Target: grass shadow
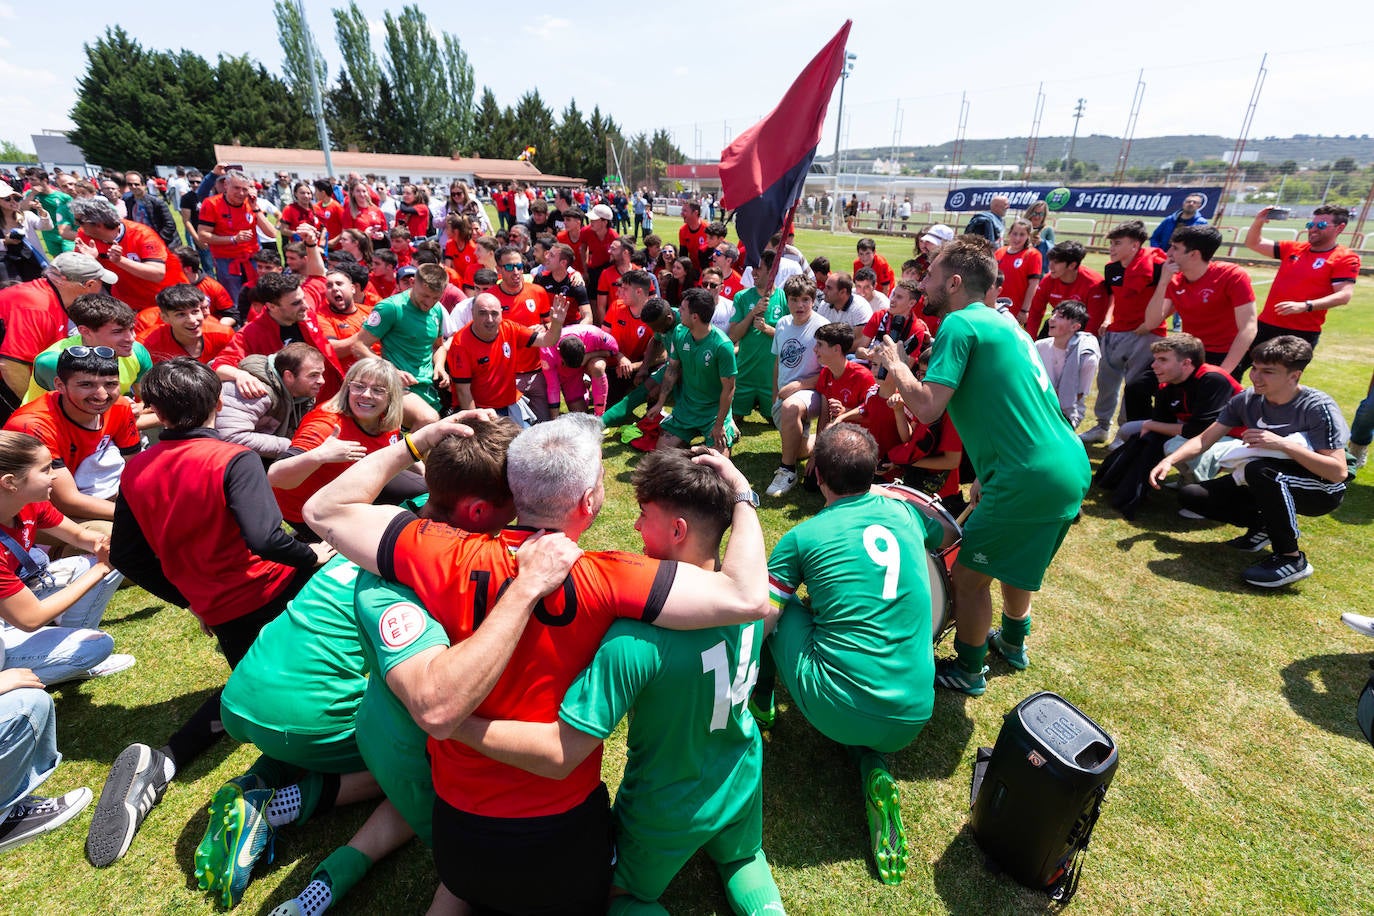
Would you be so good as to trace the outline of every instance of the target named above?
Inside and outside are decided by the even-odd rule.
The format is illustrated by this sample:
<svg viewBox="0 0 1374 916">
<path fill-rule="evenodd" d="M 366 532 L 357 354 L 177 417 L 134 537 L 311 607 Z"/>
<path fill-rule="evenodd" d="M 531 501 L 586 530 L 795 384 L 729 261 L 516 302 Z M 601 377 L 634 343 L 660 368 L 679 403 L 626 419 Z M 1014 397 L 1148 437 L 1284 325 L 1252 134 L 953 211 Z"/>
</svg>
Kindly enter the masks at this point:
<svg viewBox="0 0 1374 916">
<path fill-rule="evenodd" d="M 1354 525 L 1364 525 L 1374 520 L 1374 484 L 1370 477 L 1374 475 L 1374 471 L 1366 471 L 1366 479 L 1364 485 L 1360 486 L 1353 482 L 1347 484 L 1345 496 L 1340 507 L 1329 516 L 1334 520 L 1343 524 Z"/>
<path fill-rule="evenodd" d="M 1144 565 L 1151 573 L 1162 578 L 1188 584 L 1214 592 L 1250 595 L 1264 594 L 1266 590 L 1247 586 L 1240 579 L 1240 571 L 1261 559 L 1263 554 L 1250 554 L 1226 548 L 1216 549 L 1222 545 L 1202 545 L 1178 539 L 1167 533 L 1147 531 L 1119 539 L 1116 546 L 1126 552 L 1136 543 L 1150 539 L 1158 551 L 1169 556 L 1148 560 Z"/>
<path fill-rule="evenodd" d="M 126 623 L 144 620 L 150 618 L 159 612 L 168 609 L 175 611 L 180 610 L 166 604 L 159 603 L 150 605 L 122 614 L 105 616 L 102 620 L 102 626 L 107 626 L 112 623 Z"/>
<path fill-rule="evenodd" d="M 985 855 L 978 845 L 970 827 L 966 824 L 952 840 L 932 867 L 933 882 L 936 892 L 943 900 L 950 916 L 984 916 L 991 913 L 1030 914 L 1050 912 L 1056 909 L 1048 895 L 1024 888 L 1005 875 Z"/>
<path fill-rule="evenodd" d="M 974 731 L 974 723 L 966 710 L 967 696 L 953 691 L 937 690 L 932 717 L 916 740 L 906 748 L 889 757 L 894 776 L 903 781 L 941 781 L 951 778 L 957 771 Z"/>
<path fill-rule="evenodd" d="M 1356 706 L 1359 694 L 1374 665 L 1365 654 L 1344 653 L 1312 656 L 1292 662 L 1282 670 L 1283 694 L 1291 709 L 1302 717 L 1334 734 L 1363 743 L 1365 739 L 1356 722 Z"/>
<path fill-rule="evenodd" d="M 131 743 L 141 742 L 158 748 L 219 687 L 210 687 L 152 703 L 129 707 L 107 703 L 93 703 L 91 695 L 78 691 L 79 682 L 56 688 L 62 699 L 59 708 L 59 745 L 66 760 L 95 762 L 107 766 Z"/>
</svg>

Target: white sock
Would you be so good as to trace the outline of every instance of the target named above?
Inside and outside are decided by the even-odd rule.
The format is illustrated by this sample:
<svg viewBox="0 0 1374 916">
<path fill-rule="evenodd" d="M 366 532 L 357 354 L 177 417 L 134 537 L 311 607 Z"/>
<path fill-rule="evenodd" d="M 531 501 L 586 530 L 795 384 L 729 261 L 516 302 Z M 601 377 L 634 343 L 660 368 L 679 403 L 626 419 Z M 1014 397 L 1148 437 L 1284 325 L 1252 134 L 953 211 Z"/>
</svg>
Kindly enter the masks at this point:
<svg viewBox="0 0 1374 916">
<path fill-rule="evenodd" d="M 328 884 L 317 879 L 311 881 L 301 894 L 296 897 L 295 901 L 298 905 L 301 916 L 318 916 L 326 910 L 332 903 L 332 891 Z"/>
<path fill-rule="evenodd" d="M 295 821 L 300 814 L 301 806 L 301 793 L 299 785 L 292 785 L 276 791 L 268 804 L 265 816 L 269 825 L 275 828 Z"/>
</svg>

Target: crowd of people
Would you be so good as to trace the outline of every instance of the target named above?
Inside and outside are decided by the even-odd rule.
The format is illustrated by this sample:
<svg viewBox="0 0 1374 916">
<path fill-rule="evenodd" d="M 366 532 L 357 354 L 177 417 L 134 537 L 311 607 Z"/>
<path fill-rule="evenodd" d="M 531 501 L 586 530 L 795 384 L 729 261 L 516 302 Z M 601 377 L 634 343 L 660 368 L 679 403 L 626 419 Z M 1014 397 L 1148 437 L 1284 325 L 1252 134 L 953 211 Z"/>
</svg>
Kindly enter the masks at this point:
<svg viewBox="0 0 1374 916">
<path fill-rule="evenodd" d="M 357 884 L 375 862 L 417 836 L 435 852 L 435 913 L 662 912 L 657 899 L 690 857 L 705 848 L 738 913 L 783 911 L 762 844 L 762 730 L 774 725 L 779 675 L 798 714 L 853 754 L 879 880 L 900 883 L 910 857 L 888 757 L 916 740 L 933 713 L 935 687 L 981 696 L 991 654 L 1026 669 L 1032 602 L 1090 490 L 1089 449 L 1109 442 L 1097 480 L 1130 518 L 1151 488 L 1176 486 L 1181 514 L 1242 526 L 1231 547 L 1262 556 L 1241 575 L 1255 587 L 1286 587 L 1314 571 L 1299 545 L 1297 517 L 1334 511 L 1372 436 L 1374 384 L 1351 429 L 1330 397 L 1300 383 L 1329 310 L 1349 303 L 1360 259 L 1337 242 L 1349 213 L 1320 206 L 1302 243 L 1267 240 L 1261 212 L 1245 243 L 1280 266 L 1262 311 L 1244 269 L 1214 260 L 1221 235 L 1185 207 L 1161 250 L 1138 220 L 1113 228 L 1103 274 L 1085 268 L 1082 244 L 1054 240 L 1041 208 L 1004 223 L 1005 199 L 967 234 L 934 223 L 900 263 L 861 237 L 851 264 L 808 257 L 780 232 L 757 254 L 732 241 L 711 200 L 686 200 L 676 240 L 655 235 L 647 192 L 491 188 L 495 226 L 472 188 L 456 181 L 441 202 L 417 184 L 392 189 L 364 179 L 258 182 L 224 164 L 150 188 L 139 173 L 103 176 L 90 192 L 37 170 L 0 187 L 0 207 L 39 271 L 0 279 L 0 587 L 0 722 L 35 723 L 0 746 L 0 851 L 60 827 L 91 802 L 89 789 L 51 799 L 33 794 L 59 761 L 49 684 L 114 675 L 134 664 L 99 627 L 107 602 L 125 579 L 196 616 L 232 669 L 228 681 L 169 735 L 138 735 L 114 761 L 91 818 L 86 855 L 99 868 L 123 858 L 172 781 L 226 733 L 262 752 L 254 766 L 216 791 L 193 865 L 199 886 L 233 907 L 278 832 L 344 804 L 375 802 L 373 814 L 273 916 L 318 916 Z M 632 473 L 643 552 L 584 552 L 577 544 L 605 501 L 602 440 L 610 435 L 644 451 Z M 780 459 L 762 499 L 783 505 L 797 486 L 820 492 L 825 507 L 766 551 L 754 489 L 728 457 L 757 428 L 779 431 Z M 927 551 L 950 546 L 950 530 L 880 484 L 897 480 L 967 514 L 950 580 L 956 609 L 953 657 L 936 662 L 933 643 Z M 613 807 L 601 776 L 601 744 L 632 710 L 627 768 Z M 531 857 L 546 864 L 542 881 L 521 880 Z"/>
</svg>

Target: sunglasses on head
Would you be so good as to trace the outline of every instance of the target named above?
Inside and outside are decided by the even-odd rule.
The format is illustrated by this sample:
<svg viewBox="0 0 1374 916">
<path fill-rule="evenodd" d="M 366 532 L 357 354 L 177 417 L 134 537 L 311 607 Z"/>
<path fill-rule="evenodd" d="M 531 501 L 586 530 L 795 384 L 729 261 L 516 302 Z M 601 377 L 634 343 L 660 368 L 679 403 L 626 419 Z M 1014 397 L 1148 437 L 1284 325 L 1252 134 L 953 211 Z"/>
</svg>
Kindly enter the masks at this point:
<svg viewBox="0 0 1374 916">
<path fill-rule="evenodd" d="M 90 347 L 82 345 L 78 345 L 67 348 L 65 352 L 75 358 L 83 358 L 92 355 L 102 358 L 110 359 L 115 358 L 116 354 L 115 350 L 109 347 L 103 346 Z"/>
<path fill-rule="evenodd" d="M 1321 230 L 1328 228 L 1332 224 L 1324 219 L 1319 221 L 1309 221 L 1305 224 L 1307 229 L 1311 229 L 1315 228 Z"/>
</svg>

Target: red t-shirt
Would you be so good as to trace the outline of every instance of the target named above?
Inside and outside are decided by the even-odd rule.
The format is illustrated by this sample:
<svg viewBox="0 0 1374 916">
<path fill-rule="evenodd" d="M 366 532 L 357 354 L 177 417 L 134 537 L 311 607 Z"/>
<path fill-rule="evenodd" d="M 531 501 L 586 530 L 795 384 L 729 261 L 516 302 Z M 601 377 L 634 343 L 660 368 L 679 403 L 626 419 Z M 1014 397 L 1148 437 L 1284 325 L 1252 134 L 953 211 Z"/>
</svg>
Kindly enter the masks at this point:
<svg viewBox="0 0 1374 916">
<path fill-rule="evenodd" d="M 514 403 L 520 397 L 516 386 L 516 357 L 532 354 L 537 365 L 540 351 L 533 344 L 541 333 L 508 319 L 502 321 L 495 338 L 490 343 L 477 337 L 470 323 L 457 334 L 448 354 L 447 367 L 454 384 L 470 384 L 474 406 L 501 409 Z"/>
<path fill-rule="evenodd" d="M 430 212 L 428 207 L 423 204 L 417 203 L 413 205 L 417 213 L 411 214 L 397 213 L 398 222 L 403 223 L 410 233 L 413 239 L 424 239 L 429 235 L 430 219 Z"/>
<path fill-rule="evenodd" d="M 724 280 L 720 293 L 722 297 L 732 299 L 741 291 L 746 288 L 742 280 L 741 274 L 736 270 L 732 270 L 731 275 Z"/>
<path fill-rule="evenodd" d="M 446 243 L 445 250 L 445 256 L 449 258 L 453 269 L 457 272 L 458 278 L 453 281 L 459 286 L 472 284 L 472 278 L 479 266 L 476 243 L 470 240 L 463 248 L 458 247 L 456 239 L 451 237 Z"/>
<path fill-rule="evenodd" d="M 861 425 L 873 436 L 879 448 L 879 454 L 885 457 L 895 448 L 902 444 L 898 431 L 893 408 L 887 403 L 887 399 L 879 394 L 879 386 L 875 383 L 869 390 L 860 414 Z"/>
<path fill-rule="evenodd" d="M 156 306 L 156 295 L 159 290 L 178 284 L 186 283 L 187 279 L 179 258 L 169 256 L 166 245 L 154 230 L 147 226 L 130 220 L 123 220 L 123 235 L 113 243 L 105 243 L 87 236 L 83 230 L 77 234 L 81 241 L 94 244 L 102 265 L 113 271 L 120 278 L 110 289 L 114 297 L 127 304 L 135 311 Z M 159 262 L 165 265 L 165 273 L 162 281 L 151 281 L 139 278 L 130 273 L 123 260 L 134 262 Z M 113 244 L 118 244 L 124 252 L 124 258 L 117 262 L 106 255 Z"/>
<path fill-rule="evenodd" d="M 620 236 L 613 230 L 608 228 L 604 239 L 597 236 L 595 232 L 590 229 L 585 229 L 580 233 L 579 242 L 583 248 L 582 260 L 589 269 L 602 267 L 610 263 L 609 244 Z"/>
<path fill-rule="evenodd" d="M 563 586 L 536 607 L 502 675 L 474 713 L 483 718 L 555 722 L 561 702 L 573 679 L 589 664 L 607 629 L 616 618 L 625 617 L 651 622 L 658 617 L 676 574 L 676 563 L 623 552 L 588 552 L 574 565 Z M 377 558 L 383 575 L 412 587 L 455 644 L 468 637 L 497 601 L 502 587 L 517 573 L 515 550 L 530 532 L 507 529 L 494 536 L 476 535 L 433 522 L 416 520 L 401 528 L 390 550 Z M 600 782 L 601 754 L 599 746 L 563 780 L 549 779 L 497 762 L 455 741 L 429 740 L 436 793 L 452 806 L 480 816 L 508 818 L 545 816 L 564 812 L 583 802 Z"/>
<path fill-rule="evenodd" d="M 865 400 L 875 381 L 872 371 L 856 362 L 848 361 L 839 378 L 834 377 L 829 368 L 822 367 L 816 389 L 821 395 L 823 401 L 838 400 L 843 406 L 844 411 L 860 406 Z"/>
<path fill-rule="evenodd" d="M 212 277 L 204 276 L 196 285 L 209 298 L 211 314 L 216 318 L 231 315 L 236 312 L 236 305 L 223 285 Z"/>
<path fill-rule="evenodd" d="M 374 272 L 370 274 L 369 286 L 377 293 L 379 301 L 395 294 L 397 284 L 394 275 L 388 276 L 382 275 Z"/>
<path fill-rule="evenodd" d="M 504 319 L 538 329 L 549 317 L 551 301 L 546 290 L 534 283 L 525 282 L 518 293 L 507 293 L 500 284 L 490 290 L 501 302 Z M 517 374 L 540 370 L 540 358 L 537 350 L 516 354 L 515 366 Z"/>
<path fill-rule="evenodd" d="M 326 225 L 327 216 L 323 209 L 313 204 L 308 208 L 302 208 L 297 203 L 288 203 L 282 210 L 279 220 L 279 227 L 286 231 L 294 233 L 297 227 L 302 223 L 309 225 L 318 230 L 323 230 Z"/>
<path fill-rule="evenodd" d="M 375 436 L 369 435 L 350 417 L 339 414 L 325 406 L 315 408 L 305 415 L 295 433 L 288 456 L 299 454 L 318 447 L 334 433 L 335 426 L 339 429 L 338 439 L 362 444 L 368 454 L 399 441 L 400 429 L 386 430 Z M 309 497 L 339 476 L 351 466 L 351 462 L 343 461 L 322 464 L 297 486 L 290 489 L 272 488 L 285 520 L 294 524 L 303 521 L 302 509 Z"/>
<path fill-rule="evenodd" d="M 889 295 L 895 285 L 896 277 L 889 263 L 882 255 L 875 253 L 871 266 L 877 276 L 875 288 Z M 861 259 L 857 258 L 853 262 L 853 271 L 855 275 L 864 265 Z"/>
<path fill-rule="evenodd" d="M 349 206 L 341 209 L 342 229 L 357 229 L 374 240 L 381 240 L 386 237 L 387 225 L 385 214 L 378 207 L 368 206 L 355 215 Z"/>
<path fill-rule="evenodd" d="M 919 423 L 908 411 L 906 416 L 911 424 L 911 436 L 907 442 L 896 445 L 886 455 L 894 464 L 909 465 L 931 455 L 962 452 L 962 442 L 953 423 L 946 415 L 942 415 L 938 437 L 931 435 L 931 425 Z M 960 489 L 959 469 L 957 465 L 948 472 L 945 482 L 936 495 L 943 497 L 952 495 Z"/>
<path fill-rule="evenodd" d="M 1005 246 L 998 249 L 995 255 L 1004 277 L 1001 296 L 1012 300 L 1012 312 L 1018 318 L 1031 282 L 1040 278 L 1042 274 L 1041 254 L 1036 248 L 1028 247 L 1012 254 Z"/>
<path fill-rule="evenodd" d="M 14 541 L 26 551 L 31 550 L 34 545 L 36 530 L 59 526 L 65 517 L 49 501 L 24 505 L 17 515 L 18 527 L 2 524 L 0 526 Z M 27 587 L 19 578 L 20 559 L 9 549 L 0 544 L 0 599 L 7 598 L 19 593 Z"/>
<path fill-rule="evenodd" d="M 5 330 L 0 345 L 0 356 L 31 366 L 36 355 L 67 336 L 73 328 L 57 291 L 50 281 L 44 278 L 0 290 L 0 320 L 4 320 Z"/>
<path fill-rule="evenodd" d="M 1155 280 L 1157 268 L 1167 259 L 1167 252 L 1143 245 L 1134 259 L 1126 266 L 1118 284 L 1110 287 L 1112 321 L 1105 327 L 1108 332 L 1131 332 L 1140 326 L 1157 284 Z M 1165 326 L 1162 320 L 1160 325 L 1150 333 L 1159 336 L 1165 336 Z"/>
<path fill-rule="evenodd" d="M 678 257 L 686 256 L 690 258 L 694 266 L 700 271 L 703 267 L 701 253 L 707 237 L 707 225 L 705 221 L 701 221 L 695 231 L 689 229 L 685 222 L 679 229 Z"/>
<path fill-rule="evenodd" d="M 1330 310 L 1321 309 L 1289 315 L 1278 315 L 1275 310 L 1277 303 L 1285 301 L 1302 302 L 1326 297 L 1334 291 L 1336 284 L 1356 282 L 1362 264 L 1359 255 L 1342 246 L 1321 252 L 1313 251 L 1309 242 L 1280 242 L 1275 244 L 1275 256 L 1281 262 L 1258 320 L 1285 329 L 1319 332 Z"/>
<path fill-rule="evenodd" d="M 1026 327 L 1033 337 L 1037 335 L 1046 317 L 1061 302 L 1071 300 L 1082 301 L 1088 310 L 1088 323 L 1083 329 L 1095 336 L 1105 316 L 1109 302 L 1106 288 L 1101 275 L 1080 266 L 1076 280 L 1069 285 L 1048 275 L 1043 278 L 1034 295 Z"/>
<path fill-rule="evenodd" d="M 155 328 L 142 339 L 142 343 L 148 350 L 154 364 L 190 355 L 175 339 L 169 326 L 163 324 Z M 233 340 L 235 331 L 213 319 L 208 319 L 201 325 L 203 348 L 196 360 L 207 365 Z"/>
<path fill-rule="evenodd" d="M 198 215 L 198 226 L 209 226 L 211 234 L 219 236 L 232 236 L 244 230 L 253 230 L 253 235 L 248 241 L 226 244 L 210 244 L 210 253 L 214 258 L 227 259 L 237 259 L 249 257 L 261 248 L 256 233 L 256 216 L 250 206 L 251 198 L 246 198 L 243 204 L 236 207 L 229 204 L 223 195 L 212 195 L 201 204 Z"/>
<path fill-rule="evenodd" d="M 633 315 L 622 301 L 608 310 L 602 325 L 616 340 L 621 354 L 633 362 L 641 361 L 653 334 L 645 323 Z"/>
<path fill-rule="evenodd" d="M 927 345 L 929 339 L 933 332 L 926 323 L 930 319 L 918 317 L 915 307 L 908 315 L 906 333 L 899 339 L 892 333 L 891 328 L 893 320 L 900 320 L 899 316 L 889 317 L 891 309 L 884 308 L 876 311 L 865 324 L 862 330 L 863 335 L 871 341 L 877 341 L 880 331 L 892 337 L 898 343 L 906 342 L 904 348 L 910 356 L 918 355 Z"/>
<path fill-rule="evenodd" d="M 344 213 L 344 207 L 337 201 L 331 198 L 323 203 L 317 203 L 317 207 L 323 214 L 324 227 L 330 240 L 336 239 L 342 232 L 345 227 L 343 223 Z"/>
<path fill-rule="evenodd" d="M 584 236 L 588 234 L 589 230 L 582 228 L 579 233 L 577 240 L 573 240 L 566 229 L 557 233 L 556 238 L 557 242 L 568 245 L 574 252 L 574 262 L 572 267 L 581 274 L 586 272 Z"/>
<path fill-rule="evenodd" d="M 67 468 L 83 492 L 111 489 L 106 484 L 117 480 L 124 463 L 123 454 L 136 452 L 142 442 L 127 398 L 118 398 L 103 415 L 101 429 L 87 429 L 70 420 L 60 404 L 61 393 L 54 391 L 18 408 L 4 425 L 5 429 L 27 433 L 39 439 L 48 447 L 55 467 Z"/>
<path fill-rule="evenodd" d="M 1188 281 L 1181 272 L 1174 275 L 1166 295 L 1181 317 L 1186 332 L 1200 338 L 1208 353 L 1226 353 L 1237 335 L 1234 309 L 1256 300 L 1248 275 L 1242 268 L 1234 264 L 1212 261 L 1198 281 Z"/>
</svg>

